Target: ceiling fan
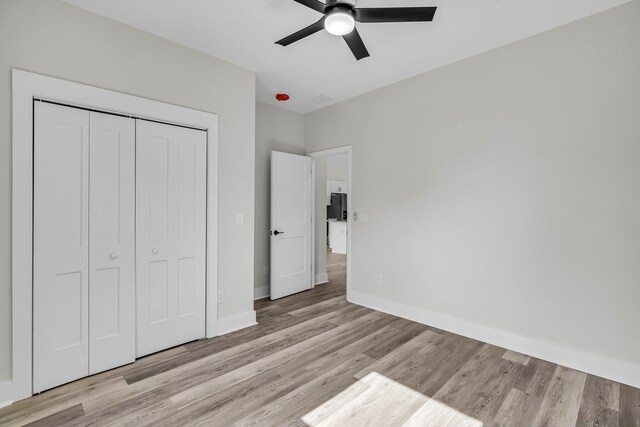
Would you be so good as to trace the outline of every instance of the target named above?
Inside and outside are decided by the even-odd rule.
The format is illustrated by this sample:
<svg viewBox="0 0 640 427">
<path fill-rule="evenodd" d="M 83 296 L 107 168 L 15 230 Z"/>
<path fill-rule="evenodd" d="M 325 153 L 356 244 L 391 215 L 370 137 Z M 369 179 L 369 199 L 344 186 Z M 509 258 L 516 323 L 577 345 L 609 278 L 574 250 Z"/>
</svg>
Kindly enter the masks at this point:
<svg viewBox="0 0 640 427">
<path fill-rule="evenodd" d="M 339 0 L 326 0 L 326 4 L 317 0 L 293 0 L 324 15 L 320 20 L 276 42 L 276 44 L 286 46 L 324 29 L 332 34 L 342 36 L 357 60 L 370 56 L 355 26 L 355 22 L 366 23 L 411 22 L 417 22 L 432 21 L 437 7 L 405 7 L 383 8 L 357 8 L 353 5 L 339 2 Z"/>
</svg>

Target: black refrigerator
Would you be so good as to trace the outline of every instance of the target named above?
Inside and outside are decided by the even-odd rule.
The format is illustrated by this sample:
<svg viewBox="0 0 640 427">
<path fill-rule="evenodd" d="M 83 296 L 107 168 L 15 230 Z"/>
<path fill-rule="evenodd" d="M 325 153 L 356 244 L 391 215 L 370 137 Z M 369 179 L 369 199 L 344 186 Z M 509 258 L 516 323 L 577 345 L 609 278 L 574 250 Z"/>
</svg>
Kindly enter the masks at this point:
<svg viewBox="0 0 640 427">
<path fill-rule="evenodd" d="M 331 193 L 331 204 L 327 206 L 327 219 L 335 219 L 341 221 L 346 221 L 348 217 L 347 208 L 347 194 L 341 193 Z"/>
</svg>

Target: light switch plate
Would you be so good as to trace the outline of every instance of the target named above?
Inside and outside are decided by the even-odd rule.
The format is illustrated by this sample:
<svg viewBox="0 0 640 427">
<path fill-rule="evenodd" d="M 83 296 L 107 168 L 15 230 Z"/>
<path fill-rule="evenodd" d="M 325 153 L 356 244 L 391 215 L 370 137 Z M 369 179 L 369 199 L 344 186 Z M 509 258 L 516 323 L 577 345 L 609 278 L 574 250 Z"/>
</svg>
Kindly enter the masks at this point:
<svg viewBox="0 0 640 427">
<path fill-rule="evenodd" d="M 237 213 L 236 216 L 236 225 L 243 225 L 244 221 L 244 218 L 242 213 Z"/>
<path fill-rule="evenodd" d="M 368 223 L 368 213 L 361 213 L 360 216 L 360 222 L 366 223 L 367 221 Z"/>
</svg>

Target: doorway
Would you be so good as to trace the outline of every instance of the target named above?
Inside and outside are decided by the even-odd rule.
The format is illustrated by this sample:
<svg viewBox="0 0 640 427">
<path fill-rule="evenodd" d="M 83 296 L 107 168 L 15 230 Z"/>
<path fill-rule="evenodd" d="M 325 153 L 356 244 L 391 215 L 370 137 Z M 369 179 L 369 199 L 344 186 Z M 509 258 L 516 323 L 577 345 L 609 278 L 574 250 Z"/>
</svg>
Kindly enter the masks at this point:
<svg viewBox="0 0 640 427">
<path fill-rule="evenodd" d="M 313 152 L 308 155 L 314 159 L 314 191 L 315 195 L 314 218 L 314 246 L 314 285 L 319 286 L 328 283 L 343 282 L 347 287 L 347 299 L 350 281 L 351 249 L 351 226 L 354 216 L 352 201 L 351 166 L 351 146 Z"/>
<path fill-rule="evenodd" d="M 351 146 L 316 152 L 305 156 L 273 151 L 271 158 L 271 219 L 270 244 L 271 248 L 270 273 L 270 298 L 274 300 L 308 290 L 331 281 L 332 275 L 346 287 L 345 291 L 349 290 L 350 268 L 350 232 L 353 216 L 351 212 Z"/>
</svg>

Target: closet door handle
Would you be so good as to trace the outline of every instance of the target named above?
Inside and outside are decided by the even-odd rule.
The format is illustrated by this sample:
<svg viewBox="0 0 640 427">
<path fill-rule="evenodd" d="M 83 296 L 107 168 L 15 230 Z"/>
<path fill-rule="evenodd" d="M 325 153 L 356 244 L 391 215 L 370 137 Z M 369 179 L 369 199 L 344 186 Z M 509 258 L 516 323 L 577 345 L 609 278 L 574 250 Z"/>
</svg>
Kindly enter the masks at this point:
<svg viewBox="0 0 640 427">
<path fill-rule="evenodd" d="M 118 257 L 119 256 L 115 253 L 110 253 L 109 256 L 110 259 L 113 260 L 117 259 Z"/>
<path fill-rule="evenodd" d="M 152 252 L 152 254 L 156 255 L 160 252 L 159 251 L 157 248 L 153 248 L 151 252 Z"/>
</svg>

